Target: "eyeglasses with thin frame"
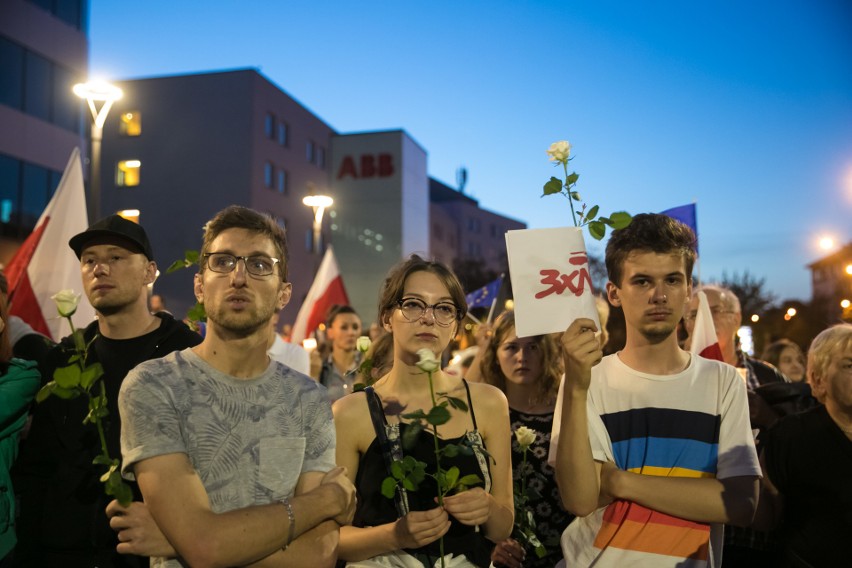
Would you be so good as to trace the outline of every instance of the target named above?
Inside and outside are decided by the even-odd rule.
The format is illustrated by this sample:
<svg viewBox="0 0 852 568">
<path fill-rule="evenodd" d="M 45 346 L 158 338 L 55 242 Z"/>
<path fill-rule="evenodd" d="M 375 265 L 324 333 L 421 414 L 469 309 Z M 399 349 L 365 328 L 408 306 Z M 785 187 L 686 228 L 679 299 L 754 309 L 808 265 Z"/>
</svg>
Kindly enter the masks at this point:
<svg viewBox="0 0 852 568">
<path fill-rule="evenodd" d="M 440 302 L 430 305 L 418 298 L 403 298 L 396 303 L 405 319 L 410 322 L 415 322 L 424 316 L 427 310 L 431 309 L 435 323 L 443 327 L 449 326 L 459 318 L 459 310 L 453 303 L 447 302 Z"/>
<path fill-rule="evenodd" d="M 713 319 L 721 315 L 735 313 L 735 310 L 725 309 L 719 306 L 709 308 L 711 312 Z M 684 315 L 683 319 L 685 323 L 690 323 L 694 322 L 697 316 L 697 310 Z"/>
<path fill-rule="evenodd" d="M 243 261 L 247 272 L 253 276 L 262 277 L 273 275 L 275 265 L 279 262 L 278 258 L 271 257 L 264 255 L 258 255 L 240 256 L 227 253 L 205 253 L 203 256 L 209 269 L 214 272 L 224 274 L 229 274 L 235 270 L 239 260 Z"/>
</svg>

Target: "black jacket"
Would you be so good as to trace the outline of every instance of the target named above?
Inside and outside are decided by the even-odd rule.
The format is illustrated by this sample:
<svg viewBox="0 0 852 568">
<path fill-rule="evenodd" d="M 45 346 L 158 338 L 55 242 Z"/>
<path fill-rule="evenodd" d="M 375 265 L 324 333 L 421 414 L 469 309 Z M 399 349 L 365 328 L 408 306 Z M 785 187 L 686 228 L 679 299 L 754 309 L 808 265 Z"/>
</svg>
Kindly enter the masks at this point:
<svg viewBox="0 0 852 568">
<path fill-rule="evenodd" d="M 115 554 L 117 540 L 103 511 L 111 498 L 106 496 L 99 478 L 105 468 L 91 464 L 94 457 L 101 452 L 98 434 L 94 426 L 82 422 L 88 411 L 86 397 L 68 400 L 51 397 L 35 407 L 31 429 L 26 439 L 22 441 L 20 455 L 13 471 L 15 487 L 20 497 L 20 514 L 18 524 L 18 546 L 15 552 L 15 563 L 20 566 L 104 567 L 121 566 L 147 566 L 147 560 Z M 95 321 L 85 329 L 86 344 L 94 340 L 86 363 L 100 362 L 104 368 L 103 382 L 106 388 L 109 412 L 105 432 L 111 458 L 120 458 L 120 432 L 117 400 L 121 384 L 129 371 L 143 361 L 162 357 L 173 351 L 197 345 L 202 338 L 166 313 L 159 313 L 162 322 L 158 329 L 138 338 L 114 340 L 97 335 L 99 327 Z M 66 337 L 48 353 L 41 365 L 43 383 L 50 381 L 56 368 L 67 365 L 73 346 L 72 338 Z M 133 486 L 138 498 L 138 487 Z"/>
</svg>

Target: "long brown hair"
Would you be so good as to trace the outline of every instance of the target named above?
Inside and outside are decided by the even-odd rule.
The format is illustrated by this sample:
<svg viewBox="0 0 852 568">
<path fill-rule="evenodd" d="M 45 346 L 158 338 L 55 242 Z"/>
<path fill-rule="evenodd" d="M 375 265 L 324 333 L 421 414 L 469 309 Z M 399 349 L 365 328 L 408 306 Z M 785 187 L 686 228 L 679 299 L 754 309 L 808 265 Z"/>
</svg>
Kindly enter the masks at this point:
<svg viewBox="0 0 852 568">
<path fill-rule="evenodd" d="M 548 404 L 554 401 L 556 397 L 562 373 L 562 361 L 556 338 L 552 335 L 538 335 L 531 338 L 538 346 L 542 356 L 542 373 L 537 382 L 538 390 L 530 402 L 536 404 Z M 500 346 L 507 336 L 515 327 L 514 311 L 509 310 L 499 316 L 495 323 L 493 332 L 485 349 L 481 362 L 481 371 L 484 382 L 492 385 L 506 392 L 506 378 L 501 369 L 497 353 Z"/>
</svg>

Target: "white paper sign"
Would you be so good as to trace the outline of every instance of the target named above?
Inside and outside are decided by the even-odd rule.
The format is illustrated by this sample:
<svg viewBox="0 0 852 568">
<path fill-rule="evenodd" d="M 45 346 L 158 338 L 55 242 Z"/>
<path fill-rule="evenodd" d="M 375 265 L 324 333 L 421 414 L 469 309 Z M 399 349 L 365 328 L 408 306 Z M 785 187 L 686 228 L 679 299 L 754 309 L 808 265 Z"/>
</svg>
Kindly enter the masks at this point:
<svg viewBox="0 0 852 568">
<path fill-rule="evenodd" d="M 587 256 L 581 228 L 564 227 L 562 228 L 522 230 L 508 231 L 505 236 L 514 299 L 515 325 L 518 337 L 524 337 L 564 331 L 575 319 L 583 317 L 592 319 L 600 329 L 599 318 L 595 303 Z"/>
</svg>

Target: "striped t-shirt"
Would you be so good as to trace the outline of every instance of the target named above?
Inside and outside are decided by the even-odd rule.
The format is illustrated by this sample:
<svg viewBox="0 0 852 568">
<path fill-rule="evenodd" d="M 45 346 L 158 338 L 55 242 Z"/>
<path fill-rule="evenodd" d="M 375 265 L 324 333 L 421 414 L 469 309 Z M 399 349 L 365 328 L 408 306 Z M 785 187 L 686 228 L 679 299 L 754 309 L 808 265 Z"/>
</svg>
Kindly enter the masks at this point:
<svg viewBox="0 0 852 568">
<path fill-rule="evenodd" d="M 749 422 L 746 389 L 734 366 L 693 356 L 687 369 L 678 374 L 661 376 L 638 372 L 621 362 L 617 355 L 610 355 L 594 368 L 588 397 L 590 441 L 594 458 L 599 461 L 613 461 L 621 469 L 645 475 L 698 478 L 723 478 L 761 475 Z M 634 502 L 616 501 L 586 517 L 575 520 L 563 533 L 562 544 L 567 566 L 642 566 L 715 567 L 721 565 L 722 525 L 690 521 L 655 511 Z"/>
</svg>

